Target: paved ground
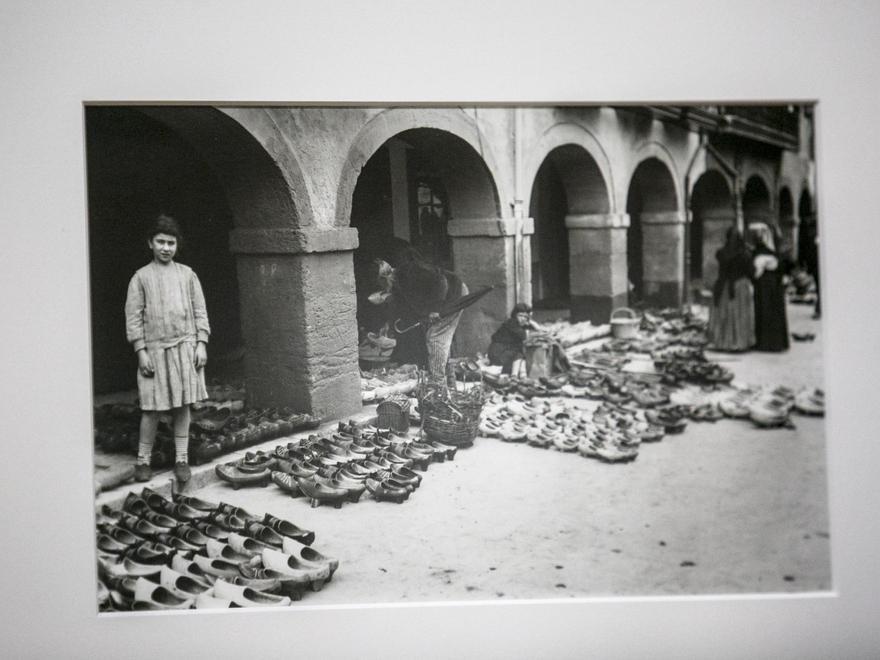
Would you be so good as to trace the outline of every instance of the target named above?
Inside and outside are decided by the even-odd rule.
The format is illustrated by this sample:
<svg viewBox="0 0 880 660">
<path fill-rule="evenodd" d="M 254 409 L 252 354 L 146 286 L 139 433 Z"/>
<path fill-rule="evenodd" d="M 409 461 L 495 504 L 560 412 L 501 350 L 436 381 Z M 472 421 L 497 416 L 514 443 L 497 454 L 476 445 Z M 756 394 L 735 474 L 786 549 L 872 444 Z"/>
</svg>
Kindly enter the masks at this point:
<svg viewBox="0 0 880 660">
<path fill-rule="evenodd" d="M 302 605 L 589 597 L 609 595 L 670 595 L 813 591 L 831 588 L 824 436 L 822 419 L 796 417 L 796 430 L 756 430 L 748 422 L 724 420 L 714 424 L 691 423 L 685 433 L 642 448 L 637 462 L 611 466 L 587 458 L 481 438 L 451 462 L 431 465 L 419 490 L 403 505 L 366 500 L 337 510 L 323 506 L 312 510 L 304 500 L 288 498 L 276 488 L 234 490 L 218 482 L 196 489 L 200 497 L 234 503 L 256 512 L 271 512 L 317 532 L 315 547 L 342 560 L 336 578 L 320 593 L 307 595 Z M 788 354 L 720 356 L 743 383 L 821 386 L 821 323 L 810 320 L 811 308 L 795 305 L 789 309 L 791 330 L 816 332 L 816 342 L 794 343 Z"/>
</svg>

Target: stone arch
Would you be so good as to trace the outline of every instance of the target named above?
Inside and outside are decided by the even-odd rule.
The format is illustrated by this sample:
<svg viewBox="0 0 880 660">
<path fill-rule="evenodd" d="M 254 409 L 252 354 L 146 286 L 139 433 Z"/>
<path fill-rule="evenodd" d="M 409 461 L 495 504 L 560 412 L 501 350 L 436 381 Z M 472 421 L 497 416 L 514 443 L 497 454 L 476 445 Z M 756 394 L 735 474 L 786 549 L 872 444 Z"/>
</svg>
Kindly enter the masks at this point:
<svg viewBox="0 0 880 660">
<path fill-rule="evenodd" d="M 332 223 L 318 223 L 307 177 L 285 132 L 278 123 L 283 109 L 259 108 L 169 107 L 138 107 L 139 111 L 182 137 L 210 165 L 223 189 L 233 219 L 227 245 L 234 258 L 229 270 L 236 279 L 244 350 L 241 370 L 251 405 L 288 406 L 323 417 L 338 412 L 349 412 L 360 407 L 360 393 L 351 378 L 357 373 L 355 323 L 346 319 L 353 282 L 340 254 L 354 247 L 357 235 L 351 230 L 333 230 Z M 320 271 L 324 276 L 317 281 L 310 274 Z"/>
<path fill-rule="evenodd" d="M 212 325 L 210 374 L 222 377 L 233 362 L 221 360 L 224 355 L 236 355 L 248 336 L 246 307 L 255 294 L 241 277 L 236 250 L 231 249 L 231 238 L 238 232 L 262 231 L 280 227 L 291 229 L 311 219 L 311 208 L 299 164 L 264 109 L 221 109 L 209 106 L 93 106 L 86 107 L 91 256 L 93 333 L 96 392 L 130 386 L 129 372 L 117 366 L 126 364 L 131 352 L 116 324 L 105 322 L 121 314 L 127 279 L 147 261 L 141 225 L 160 212 L 173 215 L 181 222 L 184 238 L 178 260 L 194 269 L 202 281 Z M 112 244 L 112 255 L 105 249 Z"/>
<path fill-rule="evenodd" d="M 569 150 L 569 160 L 573 165 L 567 188 L 569 196 L 569 209 L 571 213 L 616 213 L 616 205 L 611 191 L 614 183 L 609 158 L 602 146 L 591 132 L 578 124 L 566 122 L 553 125 L 544 131 L 537 143 L 531 151 L 523 172 L 523 181 L 534 182 L 540 169 L 552 152 L 563 147 Z M 523 200 L 525 208 L 530 208 L 532 187 L 528 187 L 529 198 Z M 578 178 L 587 183 L 575 183 Z"/>
<path fill-rule="evenodd" d="M 626 190 L 627 196 L 632 188 L 633 180 L 638 171 L 649 161 L 663 180 L 663 169 L 657 168 L 658 163 L 652 161 L 659 161 L 669 178 L 663 184 L 666 193 L 662 195 L 664 208 L 657 210 L 674 211 L 683 208 L 683 191 L 681 187 L 681 180 L 675 160 L 666 146 L 657 142 L 646 142 L 637 147 L 633 161 L 634 165 L 627 178 L 629 184 Z M 669 196 L 671 192 L 674 197 Z"/>
<path fill-rule="evenodd" d="M 474 154 L 481 162 L 484 169 L 479 186 L 482 190 L 475 196 L 461 195 L 455 204 L 461 211 L 455 211 L 457 219 L 488 217 L 501 217 L 500 199 L 513 199 L 510 195 L 500 195 L 498 168 L 486 138 L 482 134 L 476 122 L 459 109 L 403 108 L 385 109 L 370 120 L 360 131 L 352 143 L 342 170 L 337 194 L 335 222 L 338 227 L 348 226 L 351 216 L 352 198 L 361 170 L 381 146 L 394 136 L 412 129 L 435 129 L 450 135 L 468 145 Z"/>
<path fill-rule="evenodd" d="M 691 222 L 689 239 L 690 261 L 690 280 L 702 280 L 704 285 L 713 282 L 717 277 L 717 265 L 714 254 L 724 243 L 727 229 L 736 224 L 736 212 L 734 199 L 729 182 L 722 172 L 716 169 L 706 169 L 695 182 L 690 197 Z"/>
<path fill-rule="evenodd" d="M 576 258 L 573 263 L 570 258 L 569 232 L 572 222 L 579 224 L 608 215 L 610 208 L 608 190 L 605 179 L 599 167 L 588 151 L 578 144 L 565 143 L 555 147 L 546 156 L 536 171 L 529 190 L 529 215 L 534 221 L 535 232 L 531 240 L 532 270 L 532 296 L 536 303 L 547 303 L 554 307 L 567 306 L 570 302 L 572 278 L 577 276 L 572 267 L 579 270 L 585 265 Z"/>
<path fill-rule="evenodd" d="M 236 228 L 248 229 L 310 225 L 314 223 L 311 201 L 303 171 L 288 141 L 265 108 L 217 108 L 205 106 L 144 106 L 135 109 L 166 126 L 189 142 L 209 163 L 226 190 L 228 203 L 233 212 Z"/>
<path fill-rule="evenodd" d="M 681 190 L 672 159 L 662 146 L 651 143 L 638 150 L 642 157 L 632 172 L 627 192 L 626 211 L 629 216 L 630 225 L 627 231 L 627 276 L 631 286 L 631 302 L 642 302 L 649 305 L 664 306 L 680 304 L 683 296 L 684 272 L 684 215 L 681 211 Z"/>
<path fill-rule="evenodd" d="M 360 245 L 353 255 L 358 326 L 368 331 L 367 325 L 381 320 L 367 301 L 375 283 L 372 271 L 374 258 L 393 259 L 400 239 L 411 242 L 427 257 L 439 265 L 453 269 L 472 288 L 485 284 L 495 285 L 495 290 L 484 299 L 480 307 L 467 310 L 458 325 L 452 354 L 483 351 L 488 339 L 486 318 L 505 317 L 515 295 L 516 259 L 508 248 L 513 241 L 510 225 L 515 221 L 502 218 L 496 164 L 486 137 L 481 134 L 477 122 L 461 109 L 413 109 L 397 108 L 382 111 L 365 125 L 354 140 L 344 164 L 337 195 L 336 225 L 350 225 L 358 230 Z M 439 224 L 436 215 L 429 212 L 427 225 L 422 220 L 422 212 L 427 210 L 418 199 L 423 186 L 431 199 L 436 195 L 443 210 Z M 376 203 L 375 186 L 387 186 L 391 203 Z M 373 181 L 368 187 L 360 187 L 365 177 Z M 408 349 L 404 340 L 397 347 L 400 352 Z M 412 345 L 408 359 L 418 352 Z M 378 174 L 385 168 L 387 180 Z M 416 180 L 420 172 L 427 181 Z M 442 249 L 430 249 L 442 243 Z M 361 212 L 369 206 L 371 213 Z"/>
</svg>

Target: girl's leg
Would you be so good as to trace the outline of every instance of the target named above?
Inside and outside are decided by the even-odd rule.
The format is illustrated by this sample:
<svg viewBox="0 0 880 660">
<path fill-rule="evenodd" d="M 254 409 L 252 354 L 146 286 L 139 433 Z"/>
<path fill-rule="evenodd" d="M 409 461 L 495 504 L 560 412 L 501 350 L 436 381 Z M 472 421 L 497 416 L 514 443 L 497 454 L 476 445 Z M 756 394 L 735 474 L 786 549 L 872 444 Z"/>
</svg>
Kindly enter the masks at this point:
<svg viewBox="0 0 880 660">
<path fill-rule="evenodd" d="M 138 456 L 135 468 L 135 479 L 140 482 L 148 481 L 152 477 L 151 462 L 153 449 L 158 425 L 159 415 L 158 411 L 143 411 L 140 423 L 139 436 Z"/>
<path fill-rule="evenodd" d="M 189 431 L 191 416 L 191 410 L 189 405 L 173 409 L 173 423 L 175 443 L 175 463 L 188 462 L 188 453 Z"/>
<path fill-rule="evenodd" d="M 149 466 L 151 461 L 152 453 L 158 425 L 159 415 L 158 411 L 143 411 L 140 423 L 139 435 L 138 464 Z"/>
<path fill-rule="evenodd" d="M 189 429 L 191 417 L 191 410 L 189 404 L 172 410 L 175 450 L 175 475 L 180 482 L 184 482 L 190 479 L 190 471 L 188 465 L 188 455 Z"/>
</svg>

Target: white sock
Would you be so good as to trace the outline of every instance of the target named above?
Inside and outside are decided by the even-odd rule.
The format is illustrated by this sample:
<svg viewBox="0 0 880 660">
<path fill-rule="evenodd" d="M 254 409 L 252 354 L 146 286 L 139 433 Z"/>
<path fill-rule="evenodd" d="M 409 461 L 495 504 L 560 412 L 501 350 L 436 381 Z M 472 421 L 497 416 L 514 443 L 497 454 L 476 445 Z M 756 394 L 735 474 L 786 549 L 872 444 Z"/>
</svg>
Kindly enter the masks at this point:
<svg viewBox="0 0 880 660">
<path fill-rule="evenodd" d="M 189 440 L 188 436 L 179 436 L 175 435 L 175 463 L 188 463 L 188 446 Z"/>
<path fill-rule="evenodd" d="M 153 440 L 148 440 L 140 439 L 139 442 L 137 463 L 140 464 L 149 466 L 151 464 L 151 460 L 154 442 Z"/>
</svg>

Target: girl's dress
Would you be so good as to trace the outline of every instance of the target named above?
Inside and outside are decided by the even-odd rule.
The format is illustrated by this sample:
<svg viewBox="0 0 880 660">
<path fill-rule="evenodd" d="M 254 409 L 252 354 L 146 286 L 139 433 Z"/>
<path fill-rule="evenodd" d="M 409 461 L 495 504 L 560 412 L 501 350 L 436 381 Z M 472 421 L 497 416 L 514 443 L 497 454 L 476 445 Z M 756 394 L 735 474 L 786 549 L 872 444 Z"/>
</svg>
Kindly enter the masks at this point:
<svg viewBox="0 0 880 660">
<path fill-rule="evenodd" d="M 152 262 L 136 272 L 129 283 L 125 308 L 127 338 L 136 352 L 142 348 L 146 348 L 154 367 L 154 376 L 145 377 L 138 368 L 137 378 L 141 410 L 163 411 L 187 405 L 207 398 L 204 369 L 196 369 L 194 362 L 197 342 L 207 342 L 211 334 L 203 292 L 196 274 L 187 266 L 173 262 L 163 265 Z"/>
<path fill-rule="evenodd" d="M 749 255 L 743 251 L 729 256 L 723 248 L 716 255 L 719 262 L 719 275 L 714 288 L 714 304 L 711 311 L 709 326 L 709 339 L 715 349 L 725 351 L 744 351 L 752 347 L 756 341 L 753 293 L 753 288 L 750 280 L 752 264 Z"/>
</svg>

